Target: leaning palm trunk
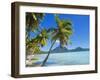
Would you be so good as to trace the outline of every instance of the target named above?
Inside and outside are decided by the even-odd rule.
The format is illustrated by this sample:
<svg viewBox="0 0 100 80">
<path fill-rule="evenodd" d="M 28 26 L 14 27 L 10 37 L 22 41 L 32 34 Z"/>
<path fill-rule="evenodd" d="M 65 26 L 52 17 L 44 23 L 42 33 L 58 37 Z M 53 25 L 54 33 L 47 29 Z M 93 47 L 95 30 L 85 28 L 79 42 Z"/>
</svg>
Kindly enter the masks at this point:
<svg viewBox="0 0 100 80">
<path fill-rule="evenodd" d="M 51 50 L 56 41 L 56 39 L 52 44 L 46 57 L 41 65 L 41 66 L 45 66 L 45 64 L 47 61 L 51 52 Z"/>
</svg>

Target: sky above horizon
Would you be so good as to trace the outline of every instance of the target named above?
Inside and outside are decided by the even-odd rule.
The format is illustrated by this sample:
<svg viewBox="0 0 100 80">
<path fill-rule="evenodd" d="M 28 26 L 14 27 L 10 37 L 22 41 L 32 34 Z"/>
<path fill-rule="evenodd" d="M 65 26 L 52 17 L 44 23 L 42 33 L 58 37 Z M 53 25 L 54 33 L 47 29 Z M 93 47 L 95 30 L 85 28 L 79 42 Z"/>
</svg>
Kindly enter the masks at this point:
<svg viewBox="0 0 100 80">
<path fill-rule="evenodd" d="M 70 44 L 66 46 L 68 49 L 72 49 L 77 47 L 88 48 L 89 48 L 89 29 L 90 23 L 89 25 L 90 21 L 89 23 L 89 17 L 90 19 L 89 15 L 83 15 L 69 14 L 59 14 L 59 18 L 62 19 L 67 19 L 72 21 L 72 25 L 73 33 L 70 38 L 70 40 L 72 44 Z M 42 21 L 40 25 L 41 28 L 46 28 L 47 29 L 53 27 L 57 27 L 57 25 L 55 21 L 54 14 L 48 13 L 46 13 L 43 20 Z M 42 48 L 41 49 L 41 50 L 46 51 L 48 51 L 51 45 L 51 43 L 52 42 L 48 41 L 47 45 Z M 59 41 L 55 41 L 57 42 L 55 43 L 53 48 L 51 49 L 53 49 L 59 46 Z"/>
</svg>

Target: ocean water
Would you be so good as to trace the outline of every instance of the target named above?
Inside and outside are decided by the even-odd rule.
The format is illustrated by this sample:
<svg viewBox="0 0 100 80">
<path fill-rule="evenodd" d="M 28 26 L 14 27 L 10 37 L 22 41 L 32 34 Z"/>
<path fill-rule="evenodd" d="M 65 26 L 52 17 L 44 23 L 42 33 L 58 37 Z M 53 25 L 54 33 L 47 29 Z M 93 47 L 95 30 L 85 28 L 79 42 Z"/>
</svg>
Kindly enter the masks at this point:
<svg viewBox="0 0 100 80">
<path fill-rule="evenodd" d="M 83 51 L 81 52 L 74 52 L 60 53 L 51 53 L 45 65 L 46 66 L 53 66 L 66 65 L 82 65 L 89 64 L 89 51 Z M 45 58 L 47 54 L 40 54 L 38 55 L 34 55 L 36 56 L 34 57 L 39 59 L 33 64 L 37 64 L 35 65 L 40 64 L 41 64 Z"/>
</svg>

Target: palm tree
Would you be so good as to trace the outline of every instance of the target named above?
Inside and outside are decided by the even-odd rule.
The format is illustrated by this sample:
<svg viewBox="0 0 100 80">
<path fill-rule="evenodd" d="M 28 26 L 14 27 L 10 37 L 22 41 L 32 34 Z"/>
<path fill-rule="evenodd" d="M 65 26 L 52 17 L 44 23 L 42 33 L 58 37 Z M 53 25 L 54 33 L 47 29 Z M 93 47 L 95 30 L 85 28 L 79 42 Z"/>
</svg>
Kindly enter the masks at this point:
<svg viewBox="0 0 100 80">
<path fill-rule="evenodd" d="M 43 29 L 37 36 L 29 41 L 27 41 L 26 46 L 27 51 L 31 49 L 33 49 L 33 53 L 39 53 L 40 51 L 40 47 L 42 47 L 46 45 L 48 38 L 48 31 L 45 29 Z"/>
<path fill-rule="evenodd" d="M 57 25 L 57 29 L 54 29 L 52 33 L 52 41 L 53 41 L 48 53 L 41 66 L 44 66 L 49 56 L 53 46 L 55 44 L 56 40 L 59 40 L 60 42 L 60 46 L 63 47 L 67 44 L 70 36 L 71 36 L 72 32 L 72 22 L 68 20 L 61 20 L 56 14 L 55 17 Z"/>
<path fill-rule="evenodd" d="M 37 47 L 38 43 L 34 42 L 36 43 L 31 42 L 34 40 L 32 39 L 30 39 L 30 32 L 33 32 L 37 30 L 40 31 L 37 29 L 40 23 L 44 16 L 44 14 L 42 13 L 37 13 L 39 14 L 35 13 L 28 13 L 30 12 L 26 13 L 26 50 L 29 51 L 31 49 L 33 49 L 33 53 L 37 52 L 37 54 L 40 50 L 38 45 Z"/>
<path fill-rule="evenodd" d="M 45 14 L 41 13 L 36 14 L 38 13 L 31 13 L 27 12 L 26 15 L 26 39 L 30 39 L 30 32 L 35 32 L 33 31 L 37 30 L 38 27 Z"/>
</svg>

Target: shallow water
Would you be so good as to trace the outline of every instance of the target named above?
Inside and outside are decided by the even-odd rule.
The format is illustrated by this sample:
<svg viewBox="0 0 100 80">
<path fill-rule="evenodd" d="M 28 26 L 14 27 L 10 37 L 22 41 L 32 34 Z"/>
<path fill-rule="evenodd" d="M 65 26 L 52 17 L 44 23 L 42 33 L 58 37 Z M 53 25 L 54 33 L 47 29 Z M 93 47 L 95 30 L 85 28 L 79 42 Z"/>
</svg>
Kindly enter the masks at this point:
<svg viewBox="0 0 100 80">
<path fill-rule="evenodd" d="M 89 64 L 89 51 L 83 51 L 81 52 L 74 52 L 60 53 L 51 53 L 45 65 L 46 66 L 52 66 L 65 65 L 82 65 Z M 36 56 L 34 57 L 39 59 L 33 64 L 37 64 L 35 65 L 40 64 L 41 64 L 45 58 L 47 54 L 40 54 L 38 55 L 34 55 Z"/>
</svg>

